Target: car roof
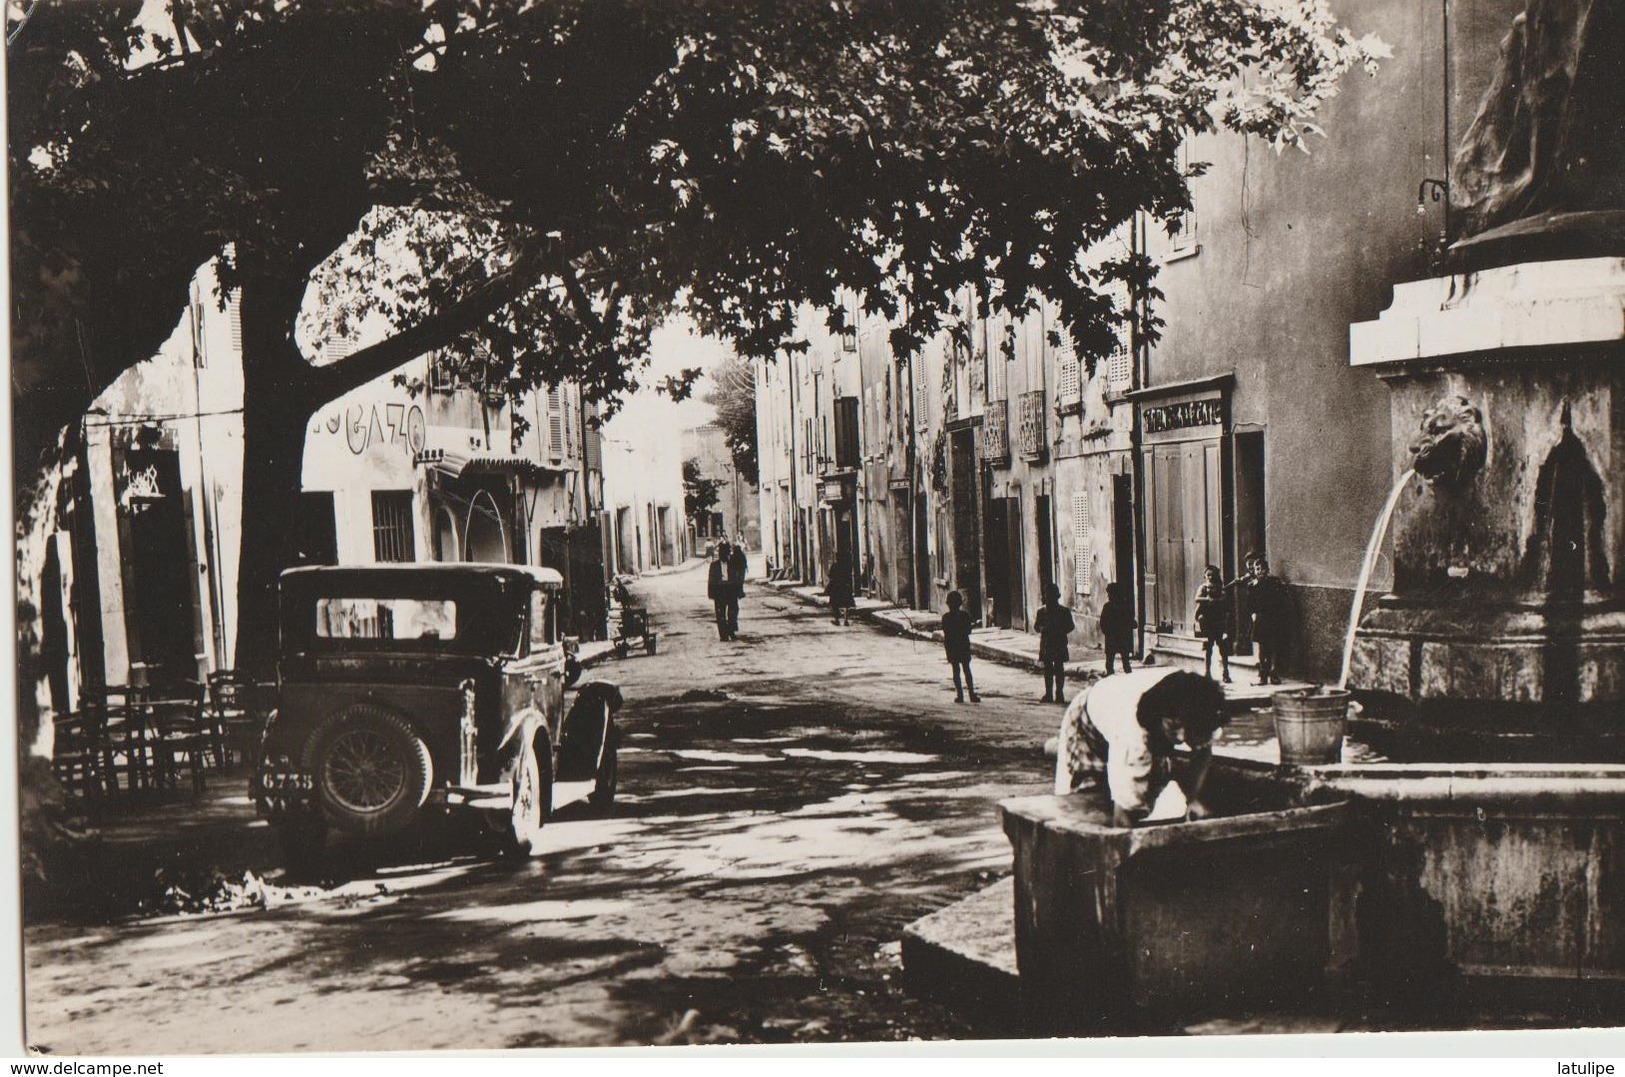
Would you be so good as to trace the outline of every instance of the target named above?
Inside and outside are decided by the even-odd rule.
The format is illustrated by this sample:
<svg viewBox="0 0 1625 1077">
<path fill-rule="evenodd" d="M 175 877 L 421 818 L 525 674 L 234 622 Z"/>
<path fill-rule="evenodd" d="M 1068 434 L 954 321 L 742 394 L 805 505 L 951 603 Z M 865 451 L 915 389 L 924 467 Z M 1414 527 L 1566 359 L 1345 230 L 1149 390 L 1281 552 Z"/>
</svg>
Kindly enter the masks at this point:
<svg viewBox="0 0 1625 1077">
<path fill-rule="evenodd" d="M 557 570 L 546 567 L 499 563 L 445 562 L 407 562 L 399 563 L 301 567 L 283 571 L 281 581 L 288 582 L 315 583 L 319 581 L 409 579 L 427 581 L 441 579 L 448 581 L 484 579 L 518 580 L 522 578 L 544 584 L 563 586 L 563 577 Z"/>
</svg>

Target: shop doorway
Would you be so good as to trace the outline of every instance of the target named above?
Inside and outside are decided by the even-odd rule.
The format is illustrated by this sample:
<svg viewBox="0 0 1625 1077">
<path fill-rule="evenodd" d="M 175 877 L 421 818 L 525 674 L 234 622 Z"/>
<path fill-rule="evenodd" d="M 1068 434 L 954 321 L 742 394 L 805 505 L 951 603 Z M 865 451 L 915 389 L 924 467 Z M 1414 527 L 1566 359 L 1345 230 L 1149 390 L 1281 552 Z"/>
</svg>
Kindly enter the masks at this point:
<svg viewBox="0 0 1625 1077">
<path fill-rule="evenodd" d="M 196 603 L 196 585 L 192 570 L 195 549 L 180 481 L 178 454 L 173 450 L 131 448 L 125 453 L 118 484 L 125 575 L 126 612 L 132 670 L 144 667 L 147 683 L 197 679 L 200 636 Z"/>
<path fill-rule="evenodd" d="M 1004 628 L 1025 627 L 1024 575 L 1020 497 L 989 497 L 988 502 L 987 532 L 988 536 L 987 581 L 992 608 L 991 619 L 996 626 Z"/>
<path fill-rule="evenodd" d="M 964 596 L 966 610 L 978 611 L 982 608 L 981 573 L 981 546 L 977 515 L 977 465 L 975 449 L 976 428 L 968 427 L 951 432 L 951 456 L 951 503 L 954 555 L 953 586 Z"/>
<path fill-rule="evenodd" d="M 1035 495 L 1034 522 L 1037 550 L 1037 570 L 1040 587 L 1040 603 L 1047 587 L 1055 582 L 1052 500 L 1048 494 Z"/>
<path fill-rule="evenodd" d="M 1114 561 L 1114 581 L 1123 584 L 1123 594 L 1132 599 L 1135 594 L 1135 526 L 1132 475 L 1113 475 L 1112 480 L 1112 518 Z"/>
<path fill-rule="evenodd" d="M 1150 533 L 1155 587 L 1147 600 L 1158 631 L 1194 637 L 1193 611 L 1195 595 L 1202 583 L 1207 564 L 1224 565 L 1223 504 L 1223 480 L 1220 441 L 1215 439 L 1158 445 L 1149 450 Z"/>
</svg>

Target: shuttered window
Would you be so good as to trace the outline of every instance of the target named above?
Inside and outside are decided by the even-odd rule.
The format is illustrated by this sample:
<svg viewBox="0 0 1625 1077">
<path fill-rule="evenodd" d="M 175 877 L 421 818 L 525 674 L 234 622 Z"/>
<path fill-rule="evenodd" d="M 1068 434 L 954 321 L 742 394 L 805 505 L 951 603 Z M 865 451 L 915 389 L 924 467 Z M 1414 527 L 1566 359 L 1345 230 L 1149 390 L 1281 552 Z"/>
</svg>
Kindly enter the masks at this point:
<svg viewBox="0 0 1625 1077">
<path fill-rule="evenodd" d="M 594 424 L 599 415 L 599 406 L 595 403 L 588 403 L 586 407 L 587 421 L 583 429 L 583 454 L 585 467 L 592 470 L 602 470 L 601 434 Z"/>
<path fill-rule="evenodd" d="M 1131 388 L 1133 376 L 1132 341 L 1132 326 L 1128 321 L 1116 326 L 1116 344 L 1106 362 L 1106 374 L 1108 386 L 1114 390 Z M 1128 312 L 1132 299 L 1127 286 L 1124 282 L 1114 282 L 1107 290 L 1118 312 Z"/>
<path fill-rule="evenodd" d="M 547 399 L 548 443 L 550 456 L 555 459 L 561 459 L 564 454 L 564 414 L 561 388 L 552 385 L 548 390 Z"/>
<path fill-rule="evenodd" d="M 574 407 L 572 390 L 567 386 L 560 389 L 561 405 L 563 410 L 564 446 L 564 452 L 567 457 L 575 457 L 577 450 L 576 408 Z"/>
<path fill-rule="evenodd" d="M 377 562 L 409 562 L 414 560 L 414 531 L 412 519 L 412 491 L 377 490 L 372 492 L 374 555 Z"/>
<path fill-rule="evenodd" d="M 234 293 L 228 308 L 228 321 L 230 329 L 230 340 L 232 348 L 240 355 L 243 347 L 243 338 L 242 315 L 240 294 Z"/>
<path fill-rule="evenodd" d="M 1069 336 L 1062 329 L 1060 342 L 1056 349 L 1057 371 L 1057 402 L 1063 404 L 1075 403 L 1081 400 L 1081 383 L 1080 364 Z"/>
<path fill-rule="evenodd" d="M 1092 594 L 1092 575 L 1091 554 L 1093 543 L 1091 506 L 1088 492 L 1076 493 L 1073 498 L 1073 533 L 1075 557 L 1076 594 L 1086 596 Z"/>
<path fill-rule="evenodd" d="M 916 426 L 923 426 L 928 420 L 929 379 L 923 355 L 917 352 L 911 357 L 914 403 L 914 412 L 913 419 Z"/>
</svg>

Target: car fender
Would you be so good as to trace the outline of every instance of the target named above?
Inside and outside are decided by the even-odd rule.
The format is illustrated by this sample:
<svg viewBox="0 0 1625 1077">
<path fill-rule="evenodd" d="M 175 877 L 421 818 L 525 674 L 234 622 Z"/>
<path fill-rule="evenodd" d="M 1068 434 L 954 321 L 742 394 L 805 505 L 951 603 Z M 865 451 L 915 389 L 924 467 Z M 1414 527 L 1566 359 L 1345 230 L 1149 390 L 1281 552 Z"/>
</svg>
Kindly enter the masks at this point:
<svg viewBox="0 0 1625 1077">
<path fill-rule="evenodd" d="M 530 707 L 515 713 L 509 720 L 498 748 L 498 757 L 501 762 L 500 771 L 504 782 L 511 776 L 514 764 L 518 758 L 521 745 L 527 742 L 534 744 L 540 755 L 543 747 L 547 746 L 545 763 L 551 764 L 551 731 L 544 714 L 538 708 Z"/>
<path fill-rule="evenodd" d="M 558 777 L 560 781 L 583 781 L 591 779 L 597 772 L 622 702 L 622 696 L 617 686 L 606 682 L 592 682 L 580 687 L 565 716 L 559 738 Z"/>
</svg>

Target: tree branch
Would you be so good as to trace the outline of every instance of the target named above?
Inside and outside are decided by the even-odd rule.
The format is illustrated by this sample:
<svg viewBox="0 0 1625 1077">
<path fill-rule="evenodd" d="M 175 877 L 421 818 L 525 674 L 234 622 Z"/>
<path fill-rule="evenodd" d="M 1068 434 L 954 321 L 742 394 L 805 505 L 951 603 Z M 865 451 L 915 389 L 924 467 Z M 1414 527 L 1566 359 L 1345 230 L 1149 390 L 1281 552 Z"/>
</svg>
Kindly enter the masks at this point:
<svg viewBox="0 0 1625 1077">
<path fill-rule="evenodd" d="M 475 286 L 455 302 L 414 325 L 329 365 L 313 368 L 311 382 L 318 407 L 436 348 L 444 347 L 535 285 L 538 274 L 550 260 L 552 242 L 543 241 L 521 247 L 508 267 Z"/>
</svg>

